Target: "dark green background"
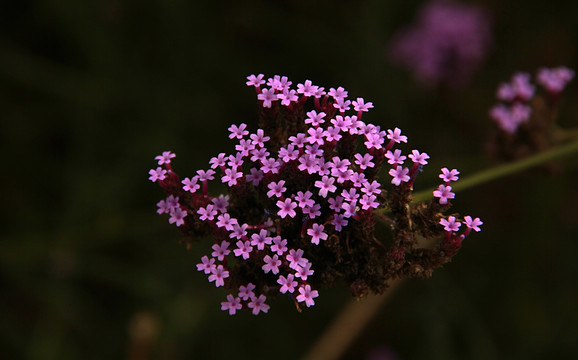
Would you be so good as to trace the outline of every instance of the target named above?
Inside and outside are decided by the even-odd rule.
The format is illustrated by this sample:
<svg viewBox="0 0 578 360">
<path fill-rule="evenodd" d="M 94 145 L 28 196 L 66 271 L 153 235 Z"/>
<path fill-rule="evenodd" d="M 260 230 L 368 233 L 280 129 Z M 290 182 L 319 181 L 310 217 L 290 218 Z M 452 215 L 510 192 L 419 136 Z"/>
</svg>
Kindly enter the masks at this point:
<svg viewBox="0 0 578 360">
<path fill-rule="evenodd" d="M 139 319 L 150 319 L 157 326 L 155 339 L 141 359 L 297 358 L 303 355 L 350 296 L 344 288 L 322 290 L 315 307 L 299 313 L 282 297 L 272 301 L 269 315 L 255 317 L 246 311 L 234 318 L 219 310 L 226 291 L 214 288 L 194 266 L 210 246 L 206 241 L 188 251 L 178 244 L 179 232 L 154 210 L 163 192 L 146 178 L 155 156 L 168 149 L 178 153 L 173 166 L 182 176 L 191 176 L 198 168 L 207 168 L 210 157 L 233 148 L 225 130 L 232 123 L 245 122 L 256 129 L 255 92 L 245 86 L 245 77 L 252 73 L 288 75 L 294 84 L 309 79 L 325 88 L 344 86 L 352 97 L 364 97 L 376 106 L 364 119 L 386 128 L 399 126 L 409 138 L 408 150 L 415 148 L 430 153 L 431 163 L 416 183 L 417 190 L 434 186 L 439 167 L 458 167 L 464 176 L 493 165 L 483 151 L 492 126 L 487 116 L 497 84 L 520 70 L 534 73 L 538 67 L 565 65 L 577 69 L 577 1 L 481 1 L 493 15 L 494 45 L 484 66 L 465 89 L 424 89 L 405 71 L 394 67 L 387 59 L 387 44 L 397 28 L 411 21 L 421 1 L 273 1 L 99 0 L 2 1 L 0 12 L 0 143 L 2 156 L 0 197 L 0 356 L 4 359 L 129 359 L 132 324 Z M 363 359 L 375 348 L 387 347 L 402 359 L 571 359 L 578 354 L 577 222 L 578 164 L 575 156 L 559 163 L 555 172 L 535 169 L 458 193 L 454 210 L 484 219 L 483 233 L 472 235 L 454 261 L 425 281 L 413 279 L 400 289 L 348 351 L 346 358 Z M 578 127 L 578 85 L 574 82 L 566 93 L 559 123 L 566 128 Z"/>
</svg>

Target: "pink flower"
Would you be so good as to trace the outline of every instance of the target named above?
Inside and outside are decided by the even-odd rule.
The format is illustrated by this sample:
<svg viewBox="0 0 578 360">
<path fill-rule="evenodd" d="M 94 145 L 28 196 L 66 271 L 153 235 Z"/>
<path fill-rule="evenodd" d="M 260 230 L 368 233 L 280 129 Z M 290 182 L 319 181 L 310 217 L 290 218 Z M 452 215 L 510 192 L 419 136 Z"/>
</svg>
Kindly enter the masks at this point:
<svg viewBox="0 0 578 360">
<path fill-rule="evenodd" d="M 342 231 L 342 227 L 347 226 L 348 222 L 343 215 L 338 214 L 334 214 L 334 217 L 331 223 L 334 227 L 336 231 Z"/>
<path fill-rule="evenodd" d="M 426 153 L 421 153 L 417 150 L 412 150 L 412 154 L 409 155 L 409 158 L 415 163 L 417 163 L 421 165 L 425 165 L 429 162 L 426 160 L 430 158 L 428 154 Z"/>
<path fill-rule="evenodd" d="M 405 162 L 406 156 L 401 154 L 401 150 L 397 149 L 393 152 L 389 149 L 385 155 L 388 159 L 388 163 L 392 165 L 401 165 Z"/>
<path fill-rule="evenodd" d="M 291 249 L 287 255 L 286 256 L 286 260 L 290 262 L 289 267 L 293 269 L 297 269 L 297 266 L 302 266 L 307 265 L 308 261 L 307 259 L 303 257 L 304 251 L 301 249 L 296 249 L 298 250 Z"/>
<path fill-rule="evenodd" d="M 261 312 L 267 313 L 270 307 L 269 305 L 265 304 L 266 298 L 263 294 L 258 297 L 253 297 L 251 301 L 248 305 L 249 308 L 253 309 L 252 312 L 253 315 L 258 315 L 260 311 Z"/>
<path fill-rule="evenodd" d="M 218 212 L 214 209 L 214 205 L 212 204 L 208 204 L 205 208 L 201 207 L 199 209 L 197 212 L 200 216 L 200 219 L 204 221 L 213 221 Z"/>
<path fill-rule="evenodd" d="M 277 213 L 281 218 L 285 218 L 288 215 L 292 218 L 296 216 L 296 213 L 294 209 L 298 206 L 298 205 L 289 198 L 284 201 L 279 200 L 276 204 L 279 208 L 280 209 Z"/>
<path fill-rule="evenodd" d="M 212 201 L 215 210 L 221 213 L 225 213 L 229 204 L 228 200 L 229 196 L 227 195 L 225 196 L 221 194 L 220 196 L 212 199 Z"/>
<path fill-rule="evenodd" d="M 374 180 L 372 183 L 366 182 L 361 190 L 364 193 L 368 195 L 376 194 L 380 194 L 381 193 L 381 189 L 380 188 L 381 184 L 378 182 Z"/>
<path fill-rule="evenodd" d="M 298 203 L 298 206 L 301 208 L 309 207 L 313 206 L 314 202 L 313 198 L 312 200 L 311 198 L 313 194 L 309 191 L 305 191 L 305 193 L 301 192 L 303 191 L 298 191 L 296 197 L 295 195 L 295 199 Z"/>
<path fill-rule="evenodd" d="M 298 158 L 299 154 L 299 150 L 295 149 L 295 146 L 292 144 L 290 144 L 286 147 L 281 147 L 278 152 L 279 156 L 282 160 L 282 161 L 286 163 L 292 160 L 296 160 Z"/>
<path fill-rule="evenodd" d="M 171 208 L 168 203 L 164 200 L 162 200 L 157 203 L 158 210 L 157 208 L 157 213 L 159 214 L 170 213 Z"/>
<path fill-rule="evenodd" d="M 278 95 L 276 94 L 274 89 L 270 89 L 264 88 L 266 89 L 262 89 L 261 93 L 257 96 L 259 100 L 262 100 L 263 102 L 262 106 L 265 108 L 271 108 L 272 102 L 278 100 Z"/>
<path fill-rule="evenodd" d="M 273 245 L 271 247 L 271 251 L 275 252 L 280 256 L 284 254 L 287 250 L 287 239 L 283 239 L 279 236 L 277 236 L 272 238 Z"/>
<path fill-rule="evenodd" d="M 183 225 L 184 223 L 184 219 L 187 215 L 187 212 L 179 207 L 176 207 L 171 211 L 169 221 L 170 224 L 176 223 L 176 227 Z"/>
<path fill-rule="evenodd" d="M 323 112 L 318 113 L 314 110 L 313 110 L 306 113 L 307 117 L 305 120 L 305 124 L 310 124 L 316 127 L 325 122 L 323 118 L 327 115 Z"/>
<path fill-rule="evenodd" d="M 452 189 L 451 186 L 439 185 L 439 186 L 433 193 L 434 197 L 436 197 L 440 198 L 439 203 L 443 205 L 447 204 L 448 203 L 448 199 L 452 199 L 455 198 L 455 193 L 451 192 Z"/>
<path fill-rule="evenodd" d="M 250 174 L 246 174 L 246 180 L 252 183 L 254 187 L 255 186 L 259 185 L 260 181 L 264 178 L 264 173 L 260 170 L 256 168 L 251 168 L 250 170 Z"/>
<path fill-rule="evenodd" d="M 229 169 L 231 168 L 227 168 L 226 170 L 225 168 L 225 176 L 221 177 L 221 179 L 223 183 L 227 183 L 228 186 L 232 186 L 237 185 L 237 179 L 241 178 L 243 176 L 242 172 L 239 171 L 238 172 L 236 168 Z"/>
<path fill-rule="evenodd" d="M 224 153 L 220 153 L 217 157 L 213 157 L 209 162 L 211 164 L 211 168 L 214 169 L 218 167 L 222 167 L 225 166 L 227 157 L 228 156 Z"/>
<path fill-rule="evenodd" d="M 442 172 L 439 176 L 439 178 L 443 180 L 446 184 L 452 181 L 456 181 L 460 178 L 457 175 L 461 173 L 456 169 L 448 170 L 448 168 L 442 168 L 441 171 Z"/>
<path fill-rule="evenodd" d="M 257 287 L 253 284 L 248 282 L 247 286 L 240 285 L 239 290 L 238 296 L 244 301 L 248 301 L 247 300 L 254 297 L 255 293 L 253 291 Z"/>
<path fill-rule="evenodd" d="M 272 197 L 274 196 L 279 198 L 283 196 L 283 192 L 287 190 L 287 188 L 283 186 L 285 185 L 285 181 L 283 180 L 278 181 L 280 182 L 272 182 L 268 184 L 268 188 L 270 189 L 267 193 L 267 197 L 271 198 Z"/>
<path fill-rule="evenodd" d="M 200 185 L 197 184 L 198 180 L 198 176 L 195 176 L 191 178 L 192 179 L 186 178 L 180 182 L 185 186 L 183 186 L 183 190 L 188 191 L 192 193 L 196 193 L 196 190 L 200 189 Z"/>
<path fill-rule="evenodd" d="M 233 218 L 228 213 L 224 213 L 218 216 L 218 220 L 216 224 L 219 227 L 223 227 L 228 231 L 233 231 L 234 227 L 234 225 L 238 224 L 238 223 L 237 219 Z"/>
<path fill-rule="evenodd" d="M 390 129 L 387 130 L 388 133 L 387 138 L 395 142 L 395 143 L 399 143 L 402 142 L 407 143 L 407 136 L 401 135 L 401 131 L 400 129 L 396 127 L 393 131 Z"/>
<path fill-rule="evenodd" d="M 293 293 L 295 288 L 298 284 L 298 282 L 294 280 L 294 275 L 292 274 L 288 274 L 287 277 L 280 275 L 277 281 L 278 284 L 282 285 L 279 291 L 284 294 L 288 291 L 288 292 Z"/>
<path fill-rule="evenodd" d="M 212 269 L 211 275 L 209 277 L 209 282 L 211 282 L 215 281 L 216 288 L 217 287 L 224 286 L 224 279 L 229 277 L 229 273 L 228 271 L 224 269 L 223 265 L 218 265 L 216 268 Z"/>
<path fill-rule="evenodd" d="M 158 180 L 162 181 L 163 180 L 166 178 L 167 170 L 164 169 L 160 167 L 157 167 L 157 169 L 151 169 L 149 172 L 150 177 L 149 178 L 152 182 L 156 182 Z"/>
<path fill-rule="evenodd" d="M 476 231 L 477 232 L 481 231 L 482 230 L 478 227 L 484 223 L 478 218 L 472 219 L 472 217 L 470 216 L 465 216 L 464 219 L 466 226 L 471 229 Z"/>
<path fill-rule="evenodd" d="M 296 298 L 298 302 L 305 302 L 307 307 L 313 306 L 315 303 L 314 298 L 318 297 L 318 295 L 319 295 L 317 290 L 312 290 L 310 285 L 305 285 L 298 288 L 300 295 L 299 294 Z"/>
<path fill-rule="evenodd" d="M 371 161 L 373 158 L 373 156 L 367 153 L 362 156 L 362 155 L 358 153 L 354 155 L 354 156 L 356 160 L 354 162 L 359 166 L 361 170 L 365 170 L 368 166 L 372 168 L 376 165 Z"/>
<path fill-rule="evenodd" d="M 313 265 L 309 262 L 307 262 L 304 266 L 298 265 L 297 266 L 296 271 L 297 271 L 295 275 L 297 278 L 301 278 L 304 281 L 306 281 L 308 276 L 312 275 L 314 272 L 314 270 L 311 270 L 311 265 Z"/>
<path fill-rule="evenodd" d="M 367 210 L 371 208 L 378 208 L 380 204 L 376 201 L 377 197 L 374 195 L 363 195 L 360 201 L 363 210 Z"/>
<path fill-rule="evenodd" d="M 265 229 L 261 229 L 259 233 L 255 233 L 251 235 L 251 245 L 256 246 L 258 250 L 264 250 L 266 244 L 267 245 L 271 245 L 272 241 L 272 240 L 268 235 L 267 237 L 267 232 Z"/>
<path fill-rule="evenodd" d="M 551 69 L 546 68 L 542 68 L 538 70 L 537 78 L 537 82 L 545 88 L 549 92 L 553 94 L 558 94 L 562 92 L 568 83 L 574 78 L 575 72 L 569 68 L 563 67 L 559 67 Z"/>
<path fill-rule="evenodd" d="M 311 242 L 312 243 L 319 246 L 320 240 L 327 240 L 328 236 L 324 231 L 324 225 L 320 225 L 316 223 L 313 223 L 310 229 L 307 230 L 307 235 L 311 236 L 312 237 Z"/>
<path fill-rule="evenodd" d="M 402 182 L 407 182 L 410 180 L 410 176 L 408 175 L 409 171 L 409 168 L 405 167 L 398 166 L 397 168 L 390 169 L 389 173 L 393 178 L 391 182 L 393 185 L 400 186 Z"/>
<path fill-rule="evenodd" d="M 160 155 L 155 157 L 155 160 L 158 160 L 158 165 L 169 164 L 170 164 L 172 157 L 173 159 L 176 155 L 173 153 L 169 151 L 165 151 Z"/>
<path fill-rule="evenodd" d="M 440 220 L 440 224 L 443 225 L 445 230 L 449 232 L 453 232 L 458 231 L 461 224 L 458 220 L 457 222 L 455 216 L 449 216 L 448 219 L 442 218 Z"/>
<path fill-rule="evenodd" d="M 197 264 L 197 271 L 204 271 L 205 274 L 210 274 L 216 266 L 215 264 L 215 260 L 214 258 L 210 258 L 210 260 L 207 256 L 203 256 L 201 259 L 201 263 Z"/>
<path fill-rule="evenodd" d="M 328 194 L 330 192 L 332 193 L 336 191 L 337 187 L 334 185 L 335 179 L 331 177 L 326 176 L 322 176 L 322 180 L 318 181 L 315 182 L 315 187 L 319 188 L 319 195 L 325 198 Z"/>
<path fill-rule="evenodd" d="M 264 173 L 268 173 L 277 174 L 281 165 L 281 163 L 273 158 L 269 158 L 263 161 L 262 160 L 262 165 L 261 169 Z"/>
<path fill-rule="evenodd" d="M 367 102 L 366 104 L 363 98 L 357 98 L 357 100 L 352 102 L 355 111 L 362 112 L 368 112 L 373 106 L 372 102 Z"/>
<path fill-rule="evenodd" d="M 288 106 L 293 102 L 297 102 L 299 99 L 295 90 L 289 90 L 285 89 L 281 94 L 278 94 L 278 99 L 281 100 L 281 104 L 284 106 Z"/>
<path fill-rule="evenodd" d="M 245 241 L 239 240 L 236 244 L 238 249 L 234 249 L 234 252 L 235 256 L 240 257 L 242 256 L 244 260 L 248 259 L 249 258 L 253 248 L 250 245 L 250 241 Z"/>
<path fill-rule="evenodd" d="M 249 134 L 249 131 L 246 130 L 247 126 L 245 123 L 242 123 L 238 126 L 234 124 L 232 125 L 227 129 L 230 131 L 229 138 L 231 139 L 236 138 L 241 140 L 244 136 Z"/>
<path fill-rule="evenodd" d="M 335 100 L 340 99 L 344 99 L 348 96 L 348 92 L 342 87 L 338 87 L 337 89 L 331 88 L 330 89 L 328 93 L 328 95 L 333 97 Z"/>
<path fill-rule="evenodd" d="M 304 95 L 306 97 L 314 96 L 317 90 L 318 90 L 318 86 L 312 85 L 312 83 L 310 80 L 306 80 L 303 84 L 297 84 L 297 92 Z"/>
<path fill-rule="evenodd" d="M 268 255 L 266 255 L 263 259 L 265 263 L 262 267 L 265 273 L 269 273 L 270 271 L 274 274 L 278 274 L 279 272 L 279 267 L 282 263 L 277 254 L 276 254 L 272 257 Z"/>
<path fill-rule="evenodd" d="M 265 82 L 263 79 L 264 77 L 264 74 L 260 74 L 256 76 L 252 74 L 253 75 L 248 76 L 247 79 L 248 81 L 246 82 L 247 86 L 253 86 L 257 88 L 261 87 L 259 86 L 266 83 Z"/>
<path fill-rule="evenodd" d="M 264 147 L 264 143 L 270 140 L 270 137 L 265 135 L 263 130 L 262 129 L 258 129 L 256 134 L 251 134 L 250 137 L 252 141 L 255 146 Z"/>
<path fill-rule="evenodd" d="M 214 250 L 211 255 L 214 257 L 216 257 L 218 261 L 223 261 L 225 258 L 230 252 L 230 250 L 228 250 L 230 243 L 226 241 L 222 241 L 220 245 L 216 244 L 212 245 L 212 249 Z"/>
<path fill-rule="evenodd" d="M 228 297 L 226 302 L 221 302 L 221 310 L 225 311 L 229 310 L 229 315 L 233 315 L 237 312 L 235 311 L 242 309 L 241 299 L 230 294 L 226 296 Z"/>
</svg>

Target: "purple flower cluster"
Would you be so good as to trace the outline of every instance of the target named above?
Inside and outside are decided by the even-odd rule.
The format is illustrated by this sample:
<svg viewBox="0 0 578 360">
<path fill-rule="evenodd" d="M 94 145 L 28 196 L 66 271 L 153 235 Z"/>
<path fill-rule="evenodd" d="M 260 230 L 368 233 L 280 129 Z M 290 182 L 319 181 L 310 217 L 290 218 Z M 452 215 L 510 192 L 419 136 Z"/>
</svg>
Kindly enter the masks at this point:
<svg viewBox="0 0 578 360">
<path fill-rule="evenodd" d="M 490 26 L 487 14 L 479 8 L 449 1 L 431 1 L 422 7 L 415 22 L 399 31 L 395 34 L 391 44 L 391 58 L 401 66 L 406 67 L 413 72 L 418 81 L 430 86 L 434 86 L 444 83 L 454 86 L 461 86 L 467 83 L 473 74 L 480 66 L 484 60 L 491 42 L 491 35 Z"/>
<path fill-rule="evenodd" d="M 390 207 L 400 207 L 399 200 L 391 201 L 386 198 L 384 185 L 376 178 L 385 160 L 390 166 L 391 184 L 407 198 L 417 174 L 427 162 L 429 155 L 414 149 L 407 157 L 395 146 L 408 141 L 399 128 L 385 130 L 362 121 L 362 115 L 374 106 L 360 97 L 349 101 L 347 91 L 341 87 L 326 89 L 314 85 L 308 80 L 293 89 L 287 77 L 275 76 L 265 81 L 263 74 L 247 76 L 247 85 L 255 88 L 263 117 L 272 121 L 281 118 L 290 118 L 285 124 L 277 124 L 268 131 L 260 128 L 251 134 L 246 123 L 229 126 L 229 138 L 235 141 L 235 154 L 221 153 L 209 160 L 210 169 L 197 171 L 195 175 L 182 179 L 171 169 L 171 160 L 175 155 L 168 151 L 157 157 L 159 167 L 149 170 L 150 180 L 159 183 L 169 196 L 157 204 L 159 214 L 169 214 L 169 222 L 180 228 L 187 237 L 211 235 L 214 240 L 211 254 L 202 257 L 196 269 L 204 273 L 215 286 L 234 290 L 222 304 L 222 309 L 232 315 L 242 308 L 250 309 L 254 315 L 268 311 L 267 295 L 284 294 L 295 301 L 298 308 L 301 302 L 309 307 L 315 304 L 319 286 L 335 283 L 339 273 L 347 282 L 359 284 L 361 274 L 374 274 L 360 261 L 375 255 L 373 231 L 376 216 Z M 448 200 L 454 198 L 449 182 L 457 180 L 457 171 L 444 168 L 442 172 L 444 183 L 433 194 L 440 199 L 429 221 L 439 227 L 440 209 L 449 207 Z M 209 195 L 209 181 L 219 181 L 229 187 L 228 195 Z M 411 167 L 403 165 L 408 156 L 412 163 Z M 384 285 L 374 284 L 370 288 L 381 289 Z M 298 125 L 297 131 L 289 131 L 289 127 Z M 476 227 L 482 223 L 476 218 Z M 388 278 L 380 276 L 380 282 Z"/>
<path fill-rule="evenodd" d="M 530 102 L 534 97 L 537 88 L 531 83 L 531 75 L 527 73 L 516 73 L 512 77 L 510 82 L 500 84 L 497 91 L 496 96 L 499 100 L 503 102 L 491 108 L 490 113 L 490 117 L 495 120 L 498 126 L 505 132 L 509 134 L 514 134 L 521 124 L 528 122 L 532 113 Z M 574 71 L 565 67 L 552 68 L 554 69 L 543 68 L 539 69 L 536 79 L 537 83 L 543 87 L 550 97 L 556 98 L 564 89 L 568 82 L 572 80 L 574 76 Z"/>
</svg>

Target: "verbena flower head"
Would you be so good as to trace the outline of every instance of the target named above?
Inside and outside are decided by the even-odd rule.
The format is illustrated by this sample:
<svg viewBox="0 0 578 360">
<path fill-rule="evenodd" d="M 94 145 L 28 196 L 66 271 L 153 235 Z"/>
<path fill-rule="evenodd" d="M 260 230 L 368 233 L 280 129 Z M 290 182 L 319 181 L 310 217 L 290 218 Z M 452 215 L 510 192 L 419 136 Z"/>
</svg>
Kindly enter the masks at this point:
<svg viewBox="0 0 578 360">
<path fill-rule="evenodd" d="M 508 82 L 502 83 L 497 87 L 496 96 L 499 102 L 489 110 L 489 116 L 495 123 L 499 131 L 490 145 L 490 150 L 500 157 L 508 159 L 521 157 L 544 150 L 551 145 L 555 136 L 551 136 L 552 123 L 556 118 L 562 98 L 563 90 L 574 77 L 574 71 L 565 67 L 558 67 L 554 68 L 539 68 L 534 80 L 539 87 L 534 84 L 531 74 L 522 72 L 515 73 Z"/>
<path fill-rule="evenodd" d="M 411 203 L 414 181 L 430 155 L 415 149 L 405 155 L 400 147 L 409 141 L 399 128 L 385 130 L 359 119 L 374 106 L 358 96 L 351 104 L 344 87 L 331 88 L 327 93 L 309 80 L 293 89 L 288 78 L 279 76 L 267 79 L 261 74 L 247 77 L 247 85 L 255 88 L 259 107 L 259 128 L 253 129 L 244 123 L 230 125 L 228 138 L 235 143 L 235 153 L 221 153 L 209 160 L 210 170 L 197 170 L 195 176 L 183 179 L 171 168 L 172 153 L 166 152 L 156 158 L 159 166 L 149 172 L 150 180 L 159 184 L 168 196 L 157 204 L 159 214 L 169 214 L 169 221 L 181 230 L 188 245 L 197 239 L 210 237 L 212 241 L 196 267 L 213 285 L 231 290 L 220 308 L 232 315 L 246 308 L 255 315 L 269 311 L 268 298 L 280 295 L 294 301 L 298 309 L 315 305 L 323 287 L 346 283 L 354 296 L 383 292 L 393 278 L 429 275 L 433 269 L 449 261 L 471 229 L 479 232 L 480 220 L 469 217 L 459 220 L 455 214 L 446 219 L 443 214 L 455 196 L 448 182 L 457 180 L 458 170 L 443 168 L 440 177 L 444 182 L 434 193 L 431 201 L 417 205 Z M 417 246 L 417 237 L 439 238 L 437 247 L 425 251 Z M 377 239 L 377 219 L 384 219 L 391 234 L 389 238 Z M 210 182 L 220 182 L 228 188 L 227 194 L 211 194 Z M 463 222 L 466 229 L 460 235 L 458 227 Z"/>
<path fill-rule="evenodd" d="M 402 29 L 396 33 L 390 47 L 391 57 L 396 63 L 411 70 L 418 81 L 429 86 L 435 86 L 443 83 L 453 86 L 461 86 L 467 83 L 473 74 L 483 63 L 491 43 L 491 34 L 489 16 L 480 8 L 451 1 L 433 1 L 427 3 L 421 8 L 414 23 Z"/>
</svg>

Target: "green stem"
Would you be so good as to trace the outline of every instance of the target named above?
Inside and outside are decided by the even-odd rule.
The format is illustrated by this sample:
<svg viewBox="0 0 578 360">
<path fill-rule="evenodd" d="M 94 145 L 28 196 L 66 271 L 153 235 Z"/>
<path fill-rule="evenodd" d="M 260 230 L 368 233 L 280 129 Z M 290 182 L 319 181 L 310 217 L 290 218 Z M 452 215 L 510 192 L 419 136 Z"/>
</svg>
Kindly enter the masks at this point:
<svg viewBox="0 0 578 360">
<path fill-rule="evenodd" d="M 470 188 L 489 181 L 515 173 L 522 170 L 530 168 L 548 161 L 563 157 L 569 155 L 578 151 L 578 137 L 571 142 L 566 144 L 521 160 L 485 170 L 461 179 L 452 187 L 452 191 L 456 192 Z M 412 202 L 417 203 L 430 199 L 433 195 L 432 193 L 434 189 L 416 193 Z"/>
</svg>

